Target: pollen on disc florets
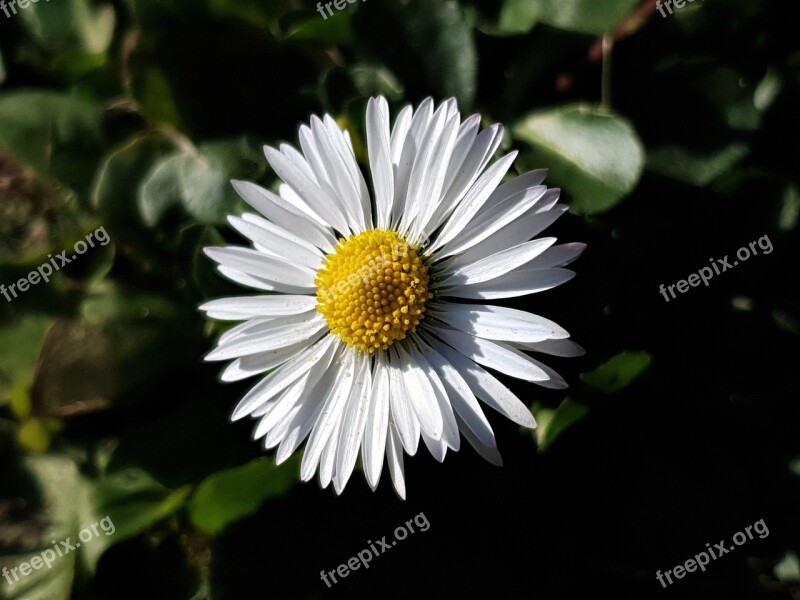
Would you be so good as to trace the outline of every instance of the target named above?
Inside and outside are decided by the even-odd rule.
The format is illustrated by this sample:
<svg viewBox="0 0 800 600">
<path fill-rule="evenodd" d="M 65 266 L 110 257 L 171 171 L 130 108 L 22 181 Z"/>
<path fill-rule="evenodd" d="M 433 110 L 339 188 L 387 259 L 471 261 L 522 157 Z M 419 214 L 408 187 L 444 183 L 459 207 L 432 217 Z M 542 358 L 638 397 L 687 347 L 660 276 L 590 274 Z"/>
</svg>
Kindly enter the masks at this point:
<svg viewBox="0 0 800 600">
<path fill-rule="evenodd" d="M 424 316 L 426 302 L 433 296 L 429 291 L 428 267 L 423 263 L 418 246 L 410 244 L 394 231 L 373 229 L 340 241 L 334 252 L 326 257 L 316 279 L 318 304 L 317 309 L 326 319 L 331 331 L 348 344 L 370 354 L 380 349 L 386 349 L 415 329 Z"/>
</svg>

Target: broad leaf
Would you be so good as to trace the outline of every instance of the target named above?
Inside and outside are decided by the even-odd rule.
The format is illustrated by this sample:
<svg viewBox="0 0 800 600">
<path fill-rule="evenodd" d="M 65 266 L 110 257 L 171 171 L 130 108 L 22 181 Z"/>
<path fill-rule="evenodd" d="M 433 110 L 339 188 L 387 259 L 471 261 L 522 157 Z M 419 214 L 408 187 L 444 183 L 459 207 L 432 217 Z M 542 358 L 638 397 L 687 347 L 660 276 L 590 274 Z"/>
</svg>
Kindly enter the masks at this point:
<svg viewBox="0 0 800 600">
<path fill-rule="evenodd" d="M 199 485 L 190 503 L 190 516 L 195 525 L 202 530 L 211 534 L 218 533 L 231 523 L 253 514 L 267 499 L 284 495 L 297 481 L 297 461 L 293 459 L 280 466 L 276 466 L 272 459 L 259 459 L 245 465 L 212 475 Z"/>
<path fill-rule="evenodd" d="M 100 156 L 103 139 L 101 110 L 93 104 L 69 95 L 52 92 L 37 91 L 33 92 L 16 92 L 0 96 L 0 148 L 4 147 L 20 160 L 38 170 L 40 174 L 49 176 L 80 191 L 87 187 Z"/>
<path fill-rule="evenodd" d="M 638 0 L 505 0 L 500 18 L 500 30 L 507 33 L 523 33 L 529 31 L 535 23 L 540 22 L 562 29 L 582 33 L 600 35 L 611 31 L 639 4 Z"/>
<path fill-rule="evenodd" d="M 581 375 L 581 381 L 587 386 L 593 390 L 607 394 L 613 394 L 626 388 L 645 372 L 653 361 L 650 354 L 646 352 L 634 352 L 626 351 L 615 356 L 601 366 L 590 372 Z"/>
<path fill-rule="evenodd" d="M 561 108 L 551 109 L 535 113 L 525 118 L 513 128 L 514 136 L 532 145 L 533 152 L 524 159 L 529 166 L 546 167 L 551 171 L 548 181 L 565 188 L 574 198 L 570 208 L 578 214 L 593 214 L 607 211 L 632 192 L 639 180 L 644 162 L 644 150 L 633 127 L 621 117 L 587 105 L 572 105 Z"/>
<path fill-rule="evenodd" d="M 566 430 L 585 416 L 589 410 L 587 406 L 570 398 L 566 398 L 555 410 L 538 407 L 533 408 L 538 425 L 535 431 L 539 452 L 544 452 Z"/>
<path fill-rule="evenodd" d="M 101 53 L 107 50 L 112 40 L 116 19 L 115 11 L 110 2 L 97 6 L 89 0 L 59 0 L 52 2 L 48 1 L 31 2 L 26 9 L 20 11 L 23 24 L 34 39 L 43 46 L 52 50 L 70 50 L 91 53 Z"/>
</svg>

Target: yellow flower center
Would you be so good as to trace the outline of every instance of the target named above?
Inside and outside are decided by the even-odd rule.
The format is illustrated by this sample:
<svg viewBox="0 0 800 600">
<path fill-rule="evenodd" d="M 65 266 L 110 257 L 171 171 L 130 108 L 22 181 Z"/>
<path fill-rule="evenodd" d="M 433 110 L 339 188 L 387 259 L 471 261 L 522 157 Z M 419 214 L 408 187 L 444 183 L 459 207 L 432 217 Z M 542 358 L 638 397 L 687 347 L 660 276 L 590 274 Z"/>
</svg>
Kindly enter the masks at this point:
<svg viewBox="0 0 800 600">
<path fill-rule="evenodd" d="M 410 245 L 397 232 L 375 229 L 354 236 L 346 240 L 341 239 L 334 252 L 326 257 L 316 279 L 318 304 L 317 309 L 326 319 L 331 331 L 348 344 L 371 354 L 380 349 L 386 349 L 396 341 L 403 339 L 418 326 L 425 313 L 425 304 L 432 295 L 429 291 L 428 269 L 421 259 L 419 247 Z"/>
</svg>

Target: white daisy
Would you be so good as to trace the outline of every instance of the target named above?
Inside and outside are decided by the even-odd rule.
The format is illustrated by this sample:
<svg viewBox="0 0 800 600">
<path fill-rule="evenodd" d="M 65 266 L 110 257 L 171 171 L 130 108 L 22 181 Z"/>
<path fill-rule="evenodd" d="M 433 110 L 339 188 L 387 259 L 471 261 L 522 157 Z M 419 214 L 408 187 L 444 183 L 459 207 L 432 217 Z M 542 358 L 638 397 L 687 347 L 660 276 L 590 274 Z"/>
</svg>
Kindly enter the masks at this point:
<svg viewBox="0 0 800 600">
<path fill-rule="evenodd" d="M 233 360 L 220 376 L 225 382 L 266 374 L 237 405 L 232 419 L 258 418 L 254 438 L 264 438 L 265 448 L 277 448 L 277 463 L 287 460 L 308 437 L 301 465 L 301 479 L 310 480 L 318 469 L 321 485 L 341 492 L 353 471 L 360 450 L 366 480 L 376 489 L 385 458 L 397 493 L 405 498 L 403 454 L 415 455 L 421 438 L 435 459 L 442 461 L 448 448 L 458 451 L 461 433 L 485 459 L 500 465 L 494 434 L 478 400 L 522 426 L 535 428 L 535 420 L 524 404 L 486 369 L 551 388 L 567 387 L 558 374 L 525 352 L 574 357 L 584 352 L 557 323 L 523 311 L 480 303 L 460 303 L 515 297 L 550 289 L 573 278 L 574 272 L 562 268 L 580 256 L 584 244 L 555 245 L 555 238 L 532 239 L 568 209 L 557 202 L 560 192 L 542 185 L 546 171 L 530 171 L 501 184 L 516 155 L 514 151 L 489 165 L 503 138 L 503 127 L 497 124 L 481 131 L 479 114 L 462 121 L 454 98 L 435 108 L 431 98 L 400 112 L 392 128 L 386 99 L 373 97 L 367 105 L 366 124 L 372 195 L 357 163 L 349 135 L 328 115 L 299 128 L 300 152 L 289 145 L 265 149 L 267 160 L 282 181 L 278 195 L 251 183 L 234 181 L 236 190 L 258 213 L 229 218 L 230 224 L 253 245 L 205 249 L 224 277 L 265 294 L 215 300 L 200 307 L 214 320 L 244 321 L 222 335 L 207 361 Z"/>
</svg>

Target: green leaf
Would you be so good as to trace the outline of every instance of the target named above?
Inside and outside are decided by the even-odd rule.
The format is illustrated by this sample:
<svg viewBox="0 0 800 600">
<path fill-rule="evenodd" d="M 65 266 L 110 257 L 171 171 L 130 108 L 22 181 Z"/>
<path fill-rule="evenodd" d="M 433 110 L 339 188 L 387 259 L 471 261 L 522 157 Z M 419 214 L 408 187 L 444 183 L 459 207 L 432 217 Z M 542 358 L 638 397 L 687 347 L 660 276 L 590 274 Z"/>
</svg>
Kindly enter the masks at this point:
<svg viewBox="0 0 800 600">
<path fill-rule="evenodd" d="M 297 480 L 298 462 L 295 458 L 280 466 L 276 466 L 272 459 L 258 459 L 243 466 L 217 473 L 204 480 L 198 487 L 190 502 L 190 517 L 197 527 L 210 534 L 216 534 L 232 523 L 255 513 L 266 500 L 283 495 L 291 489 Z"/>
<path fill-rule="evenodd" d="M 264 29 L 270 30 L 276 26 L 279 18 L 289 11 L 291 6 L 295 3 L 290 0 L 271 0 L 267 2 L 260 0 L 209 0 L 208 5 L 209 11 L 218 17 L 238 19 Z"/>
<path fill-rule="evenodd" d="M 734 142 L 712 151 L 695 151 L 687 147 L 672 145 L 651 149 L 648 154 L 647 169 L 652 172 L 700 187 L 704 187 L 732 168 L 744 158 L 749 152 L 748 146 L 743 143 Z"/>
<path fill-rule="evenodd" d="M 505 0 L 500 17 L 500 30 L 507 33 L 524 33 L 530 30 L 536 22 L 541 22 L 558 28 L 581 33 L 600 35 L 611 31 L 639 4 L 638 0 Z"/>
<path fill-rule="evenodd" d="M 93 493 L 97 513 L 109 516 L 115 528 L 111 541 L 115 544 L 139 535 L 174 514 L 184 506 L 191 490 L 190 486 L 184 486 L 174 491 L 166 488 L 148 474 L 140 469 L 131 468 L 107 476 L 96 484 Z"/>
<path fill-rule="evenodd" d="M 0 556 L 0 565 L 12 568 L 29 561 L 51 547 L 51 540 L 64 540 L 70 537 L 74 544 L 81 528 L 91 522 L 89 516 L 91 512 L 85 485 L 75 464 L 70 460 L 61 456 L 48 455 L 37 457 L 28 457 L 24 463 L 24 477 L 32 486 L 13 499 L 18 503 L 28 507 L 29 514 L 16 520 L 16 534 L 12 531 L 4 532 L 0 529 L 0 535 L 8 540 L 8 535 L 16 535 L 24 544 L 21 550 L 12 556 Z M 12 600 L 69 600 L 76 567 L 80 558 L 92 544 L 101 543 L 97 538 L 62 557 L 53 557 L 51 569 L 43 568 L 35 570 L 12 586 L 7 584 L 6 579 L 0 579 L 0 597 Z"/>
<path fill-rule="evenodd" d="M 352 25 L 352 12 L 346 11 L 341 11 L 325 20 L 318 14 L 295 27 L 287 36 L 290 41 L 299 42 L 308 42 L 326 45 L 343 46 L 352 46 L 355 40 L 355 36 Z"/>
<path fill-rule="evenodd" d="M 56 433 L 61 429 L 61 425 L 59 421 L 52 419 L 44 419 L 32 418 L 21 425 L 18 434 L 18 440 L 21 447 L 33 453 L 43 453 L 47 451 L 50 446 L 53 436 Z"/>
<path fill-rule="evenodd" d="M 138 204 L 142 219 L 149 227 L 154 227 L 171 208 L 182 205 L 183 191 L 179 174 L 184 162 L 191 160 L 188 156 L 181 154 L 173 154 L 156 164 L 146 177 L 139 190 L 138 199 Z"/>
<path fill-rule="evenodd" d="M 132 140 L 114 150 L 105 160 L 98 171 L 92 187 L 91 202 L 116 245 L 119 253 L 132 259 L 137 268 L 146 273 L 158 273 L 166 269 L 167 264 L 163 243 L 156 233 L 146 227 L 137 208 L 136 199 L 140 185 L 158 161 L 174 151 L 174 146 L 160 135 L 145 135 Z"/>
<path fill-rule="evenodd" d="M 581 380 L 586 386 L 595 391 L 607 394 L 617 393 L 630 385 L 648 369 L 652 361 L 652 356 L 645 351 L 637 352 L 625 351 L 615 356 L 601 366 L 590 372 L 581 375 Z"/>
<path fill-rule="evenodd" d="M 82 190 L 87 187 L 98 162 L 103 142 L 102 111 L 93 104 L 65 94 L 37 91 L 33 92 L 16 92 L 0 96 L 0 147 L 5 147 L 17 158 L 38 170 L 40 174 L 49 176 L 78 190 Z"/>
<path fill-rule="evenodd" d="M 79 318 L 60 318 L 48 332 L 42 347 L 32 395 L 35 415 L 65 417 L 106 409 L 115 404 L 140 402 L 147 384 L 156 385 L 154 378 L 166 370 L 180 365 L 195 364 L 203 324 L 193 309 L 173 301 L 168 296 L 143 292 L 132 288 L 104 283 L 91 288 L 79 309 Z M 160 353 L 164 353 L 158 361 L 152 358 Z"/>
<path fill-rule="evenodd" d="M 541 407 L 534 407 L 533 411 L 537 422 L 537 427 L 535 431 L 539 452 L 545 452 L 554 441 L 566 430 L 585 416 L 589 410 L 587 406 L 571 398 L 567 398 L 554 410 Z"/>
<path fill-rule="evenodd" d="M 526 33 L 532 29 L 539 19 L 539 15 L 541 10 L 535 1 L 517 0 L 505 0 L 500 14 L 498 26 L 498 32 L 504 34 L 519 34 Z"/>
<path fill-rule="evenodd" d="M 48 2 L 30 3 L 28 7 L 20 12 L 22 22 L 32 37 L 42 46 L 51 50 L 75 50 L 91 53 L 101 53 L 107 50 L 112 40 L 116 21 L 115 10 L 109 2 L 96 7 L 90 0 L 61 0 Z"/>
<path fill-rule="evenodd" d="M 513 128 L 514 136 L 532 145 L 534 151 L 525 158 L 525 162 L 549 168 L 551 180 L 571 193 L 574 198 L 571 207 L 574 212 L 581 214 L 593 214 L 607 211 L 618 203 L 634 189 L 640 178 L 644 161 L 644 149 L 633 127 L 620 117 L 591 106 L 578 104 L 541 111 L 526 117 Z"/>
<path fill-rule="evenodd" d="M 478 56 L 473 30 L 459 4 L 451 0 L 409 0 L 405 2 L 368 2 L 361 5 L 354 19 L 358 39 L 362 41 L 394 71 L 412 95 L 433 94 L 441 98 L 456 97 L 462 110 L 470 110 L 477 90 Z M 377 21 L 382 27 L 375 27 Z"/>
<path fill-rule="evenodd" d="M 365 64 L 355 64 L 350 69 L 350 74 L 357 90 L 362 97 L 381 95 L 392 101 L 398 101 L 402 99 L 404 90 L 402 83 L 398 80 L 394 73 L 384 66 Z"/>
<path fill-rule="evenodd" d="M 256 179 L 264 172 L 263 162 L 245 138 L 235 140 L 202 144 L 195 153 L 176 153 L 165 158 L 154 166 L 146 178 L 138 193 L 138 206 L 144 222 L 154 227 L 171 207 L 179 205 L 196 221 L 203 224 L 224 224 L 228 215 L 240 212 L 236 207 L 244 207 L 230 184 L 231 178 Z"/>
<path fill-rule="evenodd" d="M 777 579 L 782 582 L 793 583 L 800 583 L 800 559 L 794 552 L 787 552 L 779 563 L 774 568 L 774 574 Z"/>
<path fill-rule="evenodd" d="M 134 95 L 139 102 L 144 112 L 151 121 L 158 123 L 168 123 L 176 127 L 181 127 L 182 121 L 170 83 L 163 71 L 155 67 L 150 67 L 141 70 L 136 76 L 134 82 Z"/>
<path fill-rule="evenodd" d="M 32 379 L 40 346 L 47 330 L 53 321 L 49 318 L 41 315 L 30 313 L 17 320 L 7 324 L 0 329 L 0 406 L 5 405 L 9 402 L 12 389 L 21 381 L 28 381 Z"/>
<path fill-rule="evenodd" d="M 795 185 L 788 185 L 783 195 L 781 208 L 778 219 L 778 226 L 781 231 L 791 231 L 796 227 L 800 216 L 800 191 Z"/>
</svg>

